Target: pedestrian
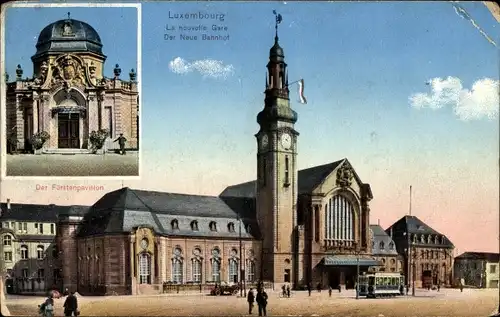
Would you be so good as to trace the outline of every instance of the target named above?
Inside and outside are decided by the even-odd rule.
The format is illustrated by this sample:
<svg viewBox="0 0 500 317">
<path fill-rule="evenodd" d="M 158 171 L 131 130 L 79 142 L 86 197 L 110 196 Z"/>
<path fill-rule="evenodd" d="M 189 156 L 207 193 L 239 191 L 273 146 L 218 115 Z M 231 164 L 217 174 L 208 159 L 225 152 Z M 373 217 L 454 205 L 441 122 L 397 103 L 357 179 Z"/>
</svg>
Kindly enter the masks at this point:
<svg viewBox="0 0 500 317">
<path fill-rule="evenodd" d="M 123 133 L 120 133 L 119 137 L 113 142 L 117 142 L 118 141 L 120 148 L 120 153 L 121 155 L 125 155 L 125 144 L 127 140 L 123 135 Z"/>
<path fill-rule="evenodd" d="M 460 291 L 463 292 L 463 286 L 464 285 L 460 284 Z"/>
<path fill-rule="evenodd" d="M 252 312 L 255 300 L 255 296 L 252 288 L 250 288 L 247 296 L 247 300 L 248 304 L 249 314 L 252 314 Z"/>
<path fill-rule="evenodd" d="M 439 293 L 440 289 L 440 283 L 438 283 L 437 286 L 437 290 Z"/>
<path fill-rule="evenodd" d="M 331 285 L 329 285 L 329 289 L 328 294 L 329 292 L 329 297 L 333 296 L 332 295 L 332 290 L 333 290 Z"/>
<path fill-rule="evenodd" d="M 44 303 L 41 308 L 43 307 L 43 312 L 45 317 L 53 317 L 54 315 L 53 310 L 54 312 L 54 301 L 52 293 L 51 293 Z"/>
<path fill-rule="evenodd" d="M 406 284 L 406 295 L 408 295 L 409 291 L 409 284 Z"/>
<path fill-rule="evenodd" d="M 291 288 L 289 284 L 288 283 L 286 290 L 288 299 L 289 297 L 290 299 L 291 292 Z"/>
<path fill-rule="evenodd" d="M 75 292 L 72 291 L 68 296 L 65 301 L 63 306 L 64 308 L 64 315 L 67 316 L 78 316 L 77 310 L 78 312 L 78 306 L 77 299 L 75 295 Z"/>
<path fill-rule="evenodd" d="M 322 288 L 322 287 L 321 283 L 318 283 L 317 286 L 317 291 L 320 292 L 321 292 Z"/>
<path fill-rule="evenodd" d="M 63 296 L 69 296 L 70 294 L 68 287 L 67 289 L 66 287 L 63 293 Z"/>
<path fill-rule="evenodd" d="M 338 284 L 337 288 L 338 288 L 339 293 L 341 293 L 341 284 Z"/>
<path fill-rule="evenodd" d="M 309 296 L 311 296 L 312 287 L 310 281 L 307 285 L 307 288 Z"/>
<path fill-rule="evenodd" d="M 286 286 L 287 285 L 283 284 L 281 290 L 282 288 L 282 297 L 286 297 L 287 295 L 286 290 Z"/>
<path fill-rule="evenodd" d="M 257 293 L 256 300 L 258 307 L 259 316 L 267 316 L 267 314 L 266 310 L 268 298 L 267 294 L 263 288 Z"/>
</svg>

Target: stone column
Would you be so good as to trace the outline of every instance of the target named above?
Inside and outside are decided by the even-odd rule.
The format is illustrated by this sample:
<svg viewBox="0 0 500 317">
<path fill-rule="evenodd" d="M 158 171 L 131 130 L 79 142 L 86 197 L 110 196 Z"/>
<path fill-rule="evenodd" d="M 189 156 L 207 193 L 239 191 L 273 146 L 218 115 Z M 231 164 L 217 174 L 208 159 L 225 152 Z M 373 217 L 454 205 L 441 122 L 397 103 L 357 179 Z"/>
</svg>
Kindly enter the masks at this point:
<svg viewBox="0 0 500 317">
<path fill-rule="evenodd" d="M 39 112 L 38 114 L 39 108 L 39 103 L 40 97 L 37 92 L 33 92 L 33 102 L 32 106 L 33 120 L 33 132 L 34 134 L 38 132 L 39 130 Z"/>
<path fill-rule="evenodd" d="M 87 110 L 88 130 L 89 134 L 91 133 L 90 132 L 99 130 L 98 103 L 98 101 L 96 97 L 95 99 L 95 95 L 89 95 L 87 102 L 88 102 Z"/>
<path fill-rule="evenodd" d="M 48 148 L 58 148 L 58 134 L 57 119 L 53 120 L 51 107 L 50 106 L 50 95 L 46 92 L 41 93 L 41 105 L 39 111 L 39 119 L 40 117 L 39 126 L 39 131 L 45 131 L 49 133 L 50 137 L 48 144 Z"/>
<path fill-rule="evenodd" d="M 17 149 L 24 149 L 24 127 L 24 106 L 22 105 L 23 95 L 19 94 L 16 94 L 16 131 L 17 145 Z"/>
</svg>

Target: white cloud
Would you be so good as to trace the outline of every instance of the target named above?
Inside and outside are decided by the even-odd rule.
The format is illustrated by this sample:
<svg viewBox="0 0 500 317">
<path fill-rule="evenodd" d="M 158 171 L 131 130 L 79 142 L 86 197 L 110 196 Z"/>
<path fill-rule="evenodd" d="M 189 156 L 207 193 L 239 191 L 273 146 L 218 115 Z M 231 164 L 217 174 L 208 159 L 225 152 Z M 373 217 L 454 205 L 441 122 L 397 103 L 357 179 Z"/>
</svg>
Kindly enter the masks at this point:
<svg viewBox="0 0 500 317">
<path fill-rule="evenodd" d="M 229 64 L 227 65 L 223 63 L 223 61 L 208 59 L 189 62 L 184 59 L 180 57 L 176 57 L 171 61 L 169 63 L 169 68 L 173 73 L 180 74 L 185 74 L 193 72 L 198 72 L 204 77 L 209 77 L 218 79 L 222 78 L 224 79 L 233 74 L 234 70 L 233 65 Z"/>
<path fill-rule="evenodd" d="M 417 93 L 410 96 L 409 99 L 410 105 L 416 108 L 423 108 L 438 109 L 447 106 L 452 107 L 456 115 L 462 120 L 466 121 L 486 118 L 491 119 L 497 119 L 499 112 L 499 105 L 500 101 L 499 94 L 499 81 L 487 78 L 482 79 L 475 82 L 470 90 L 463 87 L 461 80 L 455 77 L 449 77 L 445 79 L 439 78 L 433 78 L 427 83 L 431 89 L 431 93 Z"/>
</svg>

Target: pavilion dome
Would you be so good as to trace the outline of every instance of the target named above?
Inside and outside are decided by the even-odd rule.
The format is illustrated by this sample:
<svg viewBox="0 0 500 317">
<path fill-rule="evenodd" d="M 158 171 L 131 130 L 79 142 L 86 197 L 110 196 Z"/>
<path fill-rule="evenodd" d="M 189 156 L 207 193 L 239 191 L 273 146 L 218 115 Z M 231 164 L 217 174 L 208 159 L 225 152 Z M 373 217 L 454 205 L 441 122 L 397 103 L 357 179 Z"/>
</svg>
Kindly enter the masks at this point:
<svg viewBox="0 0 500 317">
<path fill-rule="evenodd" d="M 31 58 L 34 59 L 43 55 L 53 53 L 70 53 L 87 52 L 97 54 L 103 58 L 101 38 L 95 29 L 87 23 L 81 21 L 68 18 L 54 22 L 48 25 L 40 32 L 36 46 L 36 54 Z"/>
</svg>

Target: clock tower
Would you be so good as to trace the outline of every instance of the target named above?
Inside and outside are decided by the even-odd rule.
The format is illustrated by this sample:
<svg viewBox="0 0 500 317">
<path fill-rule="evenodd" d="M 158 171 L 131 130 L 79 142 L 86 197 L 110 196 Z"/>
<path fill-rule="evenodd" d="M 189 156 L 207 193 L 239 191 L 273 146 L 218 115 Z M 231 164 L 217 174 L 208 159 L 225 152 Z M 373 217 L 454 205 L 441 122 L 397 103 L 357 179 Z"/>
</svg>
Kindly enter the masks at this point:
<svg viewBox="0 0 500 317">
<path fill-rule="evenodd" d="M 256 211 L 262 238 L 261 275 L 262 280 L 281 284 L 285 282 L 295 283 L 295 262 L 293 257 L 295 246 L 294 232 L 297 225 L 296 209 L 297 197 L 297 138 L 299 134 L 293 127 L 297 119 L 297 114 L 290 106 L 288 83 L 287 65 L 284 59 L 284 50 L 279 46 L 278 31 L 278 24 L 281 20 L 281 15 L 277 15 L 275 40 L 270 52 L 269 61 L 267 65 L 266 84 L 264 108 L 256 117 L 261 129 L 256 135 L 258 148 L 257 157 L 257 172 Z"/>
</svg>

